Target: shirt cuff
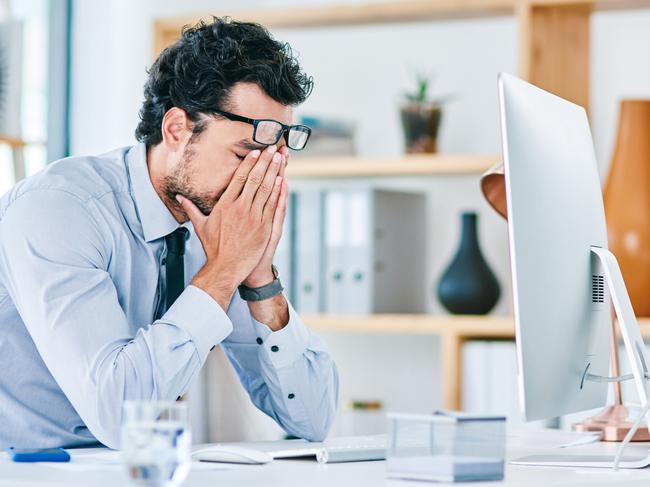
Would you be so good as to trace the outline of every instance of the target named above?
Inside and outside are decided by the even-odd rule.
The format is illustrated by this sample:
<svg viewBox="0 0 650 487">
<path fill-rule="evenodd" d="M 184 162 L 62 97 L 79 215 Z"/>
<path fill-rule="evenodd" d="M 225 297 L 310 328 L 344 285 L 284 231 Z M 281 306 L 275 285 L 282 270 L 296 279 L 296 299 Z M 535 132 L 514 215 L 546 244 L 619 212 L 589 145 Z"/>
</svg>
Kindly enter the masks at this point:
<svg viewBox="0 0 650 487">
<path fill-rule="evenodd" d="M 210 295 L 196 286 L 190 285 L 183 291 L 168 310 L 158 321 L 169 323 L 182 329 L 190 335 L 198 354 L 202 366 L 207 356 L 214 346 L 224 340 L 233 330 L 232 323 L 223 309 Z"/>
<path fill-rule="evenodd" d="M 273 366 L 278 369 L 292 364 L 302 356 L 307 349 L 309 341 L 309 332 L 299 315 L 295 311 L 289 302 L 288 304 L 289 313 L 289 320 L 286 326 L 279 330 L 274 332 L 266 325 L 259 322 L 252 318 L 255 329 L 259 338 L 258 342 L 264 349 Z"/>
</svg>

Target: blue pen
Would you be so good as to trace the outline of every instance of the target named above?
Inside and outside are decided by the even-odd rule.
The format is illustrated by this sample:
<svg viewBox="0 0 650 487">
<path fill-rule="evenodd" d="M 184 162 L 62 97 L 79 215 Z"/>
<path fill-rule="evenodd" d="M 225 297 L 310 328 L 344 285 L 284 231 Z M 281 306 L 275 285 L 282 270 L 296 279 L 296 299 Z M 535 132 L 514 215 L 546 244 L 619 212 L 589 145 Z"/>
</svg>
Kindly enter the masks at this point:
<svg viewBox="0 0 650 487">
<path fill-rule="evenodd" d="M 70 462 L 70 454 L 62 448 L 38 449 L 16 449 L 10 446 L 8 453 L 11 459 L 15 462 Z"/>
</svg>

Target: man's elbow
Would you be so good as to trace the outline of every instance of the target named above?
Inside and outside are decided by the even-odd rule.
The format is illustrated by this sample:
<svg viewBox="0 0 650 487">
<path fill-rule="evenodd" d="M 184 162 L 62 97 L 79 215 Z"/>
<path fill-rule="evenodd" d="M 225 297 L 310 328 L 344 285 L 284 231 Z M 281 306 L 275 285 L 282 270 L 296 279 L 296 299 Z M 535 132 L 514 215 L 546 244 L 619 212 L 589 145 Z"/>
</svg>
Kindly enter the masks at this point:
<svg viewBox="0 0 650 487">
<path fill-rule="evenodd" d="M 325 440 L 329 433 L 337 413 L 338 401 L 338 384 L 336 384 L 332 393 L 329 406 L 323 410 L 314 411 L 310 423 L 310 427 L 307 435 L 303 436 L 303 439 L 313 442 L 320 442 Z"/>
<path fill-rule="evenodd" d="M 89 430 L 96 439 L 102 444 L 107 447 L 115 450 L 119 450 L 121 445 L 121 421 L 113 418 L 101 417 L 89 424 L 87 424 Z"/>
<path fill-rule="evenodd" d="M 303 436 L 303 439 L 312 442 L 321 442 L 326 439 L 329 432 L 329 426 L 322 428 L 315 428 L 308 432 L 307 434 Z"/>
</svg>

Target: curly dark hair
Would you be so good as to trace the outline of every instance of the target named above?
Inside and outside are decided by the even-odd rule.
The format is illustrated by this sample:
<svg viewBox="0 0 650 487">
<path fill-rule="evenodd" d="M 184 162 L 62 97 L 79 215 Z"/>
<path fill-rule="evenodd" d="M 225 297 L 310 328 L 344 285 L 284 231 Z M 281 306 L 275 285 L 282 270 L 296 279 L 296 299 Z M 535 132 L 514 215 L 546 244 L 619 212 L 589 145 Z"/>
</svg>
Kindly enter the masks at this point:
<svg viewBox="0 0 650 487">
<path fill-rule="evenodd" d="M 202 21 L 193 26 L 185 26 L 178 41 L 163 50 L 148 72 L 148 78 L 144 87 L 144 101 L 139 113 L 140 121 L 135 133 L 137 140 L 151 146 L 162 142 L 161 124 L 165 113 L 172 107 L 182 108 L 194 124 L 193 137 L 198 136 L 205 126 L 201 121 L 201 114 L 216 115 L 215 110 L 226 110 L 231 89 L 237 82 L 249 82 L 257 84 L 270 97 L 282 104 L 292 106 L 302 103 L 309 95 L 313 87 L 313 80 L 303 72 L 289 45 L 273 38 L 266 28 L 256 23 L 234 21 L 229 18 L 213 17 L 212 23 Z"/>
</svg>

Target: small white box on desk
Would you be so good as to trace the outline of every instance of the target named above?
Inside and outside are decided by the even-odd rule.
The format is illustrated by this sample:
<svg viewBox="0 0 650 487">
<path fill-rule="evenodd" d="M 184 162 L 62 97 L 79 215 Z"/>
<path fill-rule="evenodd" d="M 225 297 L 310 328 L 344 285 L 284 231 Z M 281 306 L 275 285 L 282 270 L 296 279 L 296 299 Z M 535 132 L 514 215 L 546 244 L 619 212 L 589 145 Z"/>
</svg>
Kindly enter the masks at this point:
<svg viewBox="0 0 650 487">
<path fill-rule="evenodd" d="M 483 416 L 449 412 L 438 412 L 432 415 L 402 414 L 388 414 L 387 477 L 396 478 L 448 482 L 491 480 L 502 480 L 504 476 L 505 450 L 506 439 L 505 416 Z"/>
</svg>

